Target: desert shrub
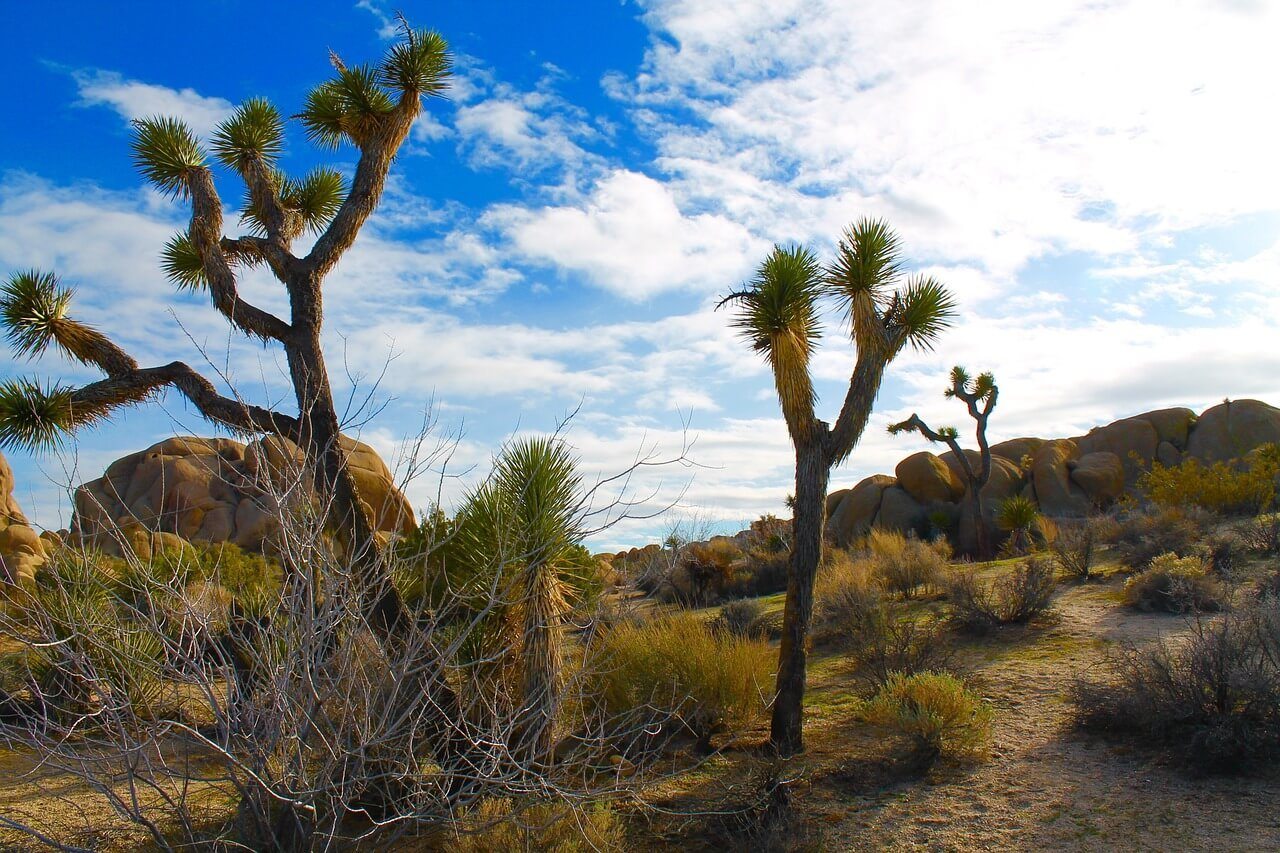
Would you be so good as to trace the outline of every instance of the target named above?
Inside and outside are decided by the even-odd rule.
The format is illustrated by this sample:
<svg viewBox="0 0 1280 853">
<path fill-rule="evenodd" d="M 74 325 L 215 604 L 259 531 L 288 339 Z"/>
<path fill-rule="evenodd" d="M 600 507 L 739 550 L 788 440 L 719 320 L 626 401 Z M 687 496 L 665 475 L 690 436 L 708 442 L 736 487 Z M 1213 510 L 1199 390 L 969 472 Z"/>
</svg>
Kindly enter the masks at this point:
<svg viewBox="0 0 1280 853">
<path fill-rule="evenodd" d="M 1123 595 L 1125 604 L 1133 608 L 1149 612 L 1185 613 L 1190 612 L 1216 612 L 1224 606 L 1225 594 L 1219 582 L 1206 573 L 1204 562 L 1199 556 L 1183 557 L 1170 553 L 1153 558 L 1147 569 L 1133 576 L 1126 582 Z"/>
<path fill-rule="evenodd" d="M 1001 556 L 1022 556 L 1047 545 L 1056 538 L 1056 528 L 1052 522 L 1041 514 L 1036 503 L 1028 497 L 1016 495 L 1003 500 L 997 505 L 995 515 L 996 526 L 1007 533 L 1008 537 L 1001 547 Z"/>
<path fill-rule="evenodd" d="M 1078 521 L 1068 521 L 1059 525 L 1057 536 L 1051 545 L 1052 552 L 1064 574 L 1079 581 L 1087 581 L 1093 577 L 1092 570 L 1098 545 L 1098 524 L 1091 518 Z"/>
<path fill-rule="evenodd" d="M 1144 569 L 1153 558 L 1169 552 L 1183 557 L 1194 554 L 1211 520 L 1204 513 L 1182 508 L 1166 508 L 1153 511 L 1137 511 L 1119 519 L 1113 530 L 1112 541 L 1115 554 L 1121 563 L 1133 569 Z"/>
<path fill-rule="evenodd" d="M 1147 647 L 1124 646 L 1110 654 L 1103 679 L 1078 682 L 1072 690 L 1077 719 L 1083 727 L 1104 732 L 1132 734 L 1176 750 L 1195 770 L 1212 773 L 1234 773 L 1262 767 L 1280 757 L 1280 599 L 1272 599 L 1212 621 L 1197 620 L 1186 643 L 1157 642 Z"/>
<path fill-rule="evenodd" d="M 1245 523 L 1238 531 L 1245 548 L 1256 553 L 1267 555 L 1280 554 L 1280 514 L 1270 514 L 1257 517 Z"/>
<path fill-rule="evenodd" d="M 682 549 L 665 585 L 659 586 L 655 593 L 661 600 L 686 606 L 701 607 L 719 600 L 734 580 L 743 553 L 730 540 L 716 539 L 702 543 L 692 543 Z"/>
<path fill-rule="evenodd" d="M 867 561 L 854 558 L 848 551 L 830 550 L 820 568 L 815 582 L 814 601 L 814 639 L 823 640 L 843 639 L 858 631 L 861 623 L 868 618 L 867 613 L 882 605 L 882 595 L 871 575 Z"/>
<path fill-rule="evenodd" d="M 749 527 L 751 543 L 752 547 L 768 552 L 777 553 L 785 553 L 789 550 L 792 536 L 792 528 L 789 520 L 779 518 L 772 514 L 766 514 L 752 522 Z"/>
<path fill-rule="evenodd" d="M 1156 462 L 1139 479 L 1138 486 L 1152 503 L 1162 507 L 1195 507 L 1212 512 L 1231 515 L 1256 515 L 1271 506 L 1275 498 L 1275 480 L 1280 471 L 1280 446 L 1269 443 L 1251 453 L 1246 461 L 1205 464 L 1192 457 L 1172 467 Z"/>
<path fill-rule="evenodd" d="M 1248 547 L 1240 534 L 1232 530 L 1219 530 L 1206 537 L 1202 544 L 1202 552 L 1207 569 L 1222 579 L 1231 579 L 1235 574 Z"/>
<path fill-rule="evenodd" d="M 727 603 L 720 608 L 720 612 L 711 623 L 713 631 L 726 633 L 732 636 L 748 638 L 762 638 L 767 636 L 769 632 L 768 620 L 762 605 L 756 599 L 738 599 Z"/>
<path fill-rule="evenodd" d="M 935 584 L 945 570 L 949 556 L 949 545 L 937 545 L 906 536 L 899 532 L 873 529 L 866 539 L 868 567 L 873 577 L 888 590 L 901 595 L 905 598 L 910 598 L 922 587 Z"/>
<path fill-rule="evenodd" d="M 869 723 L 893 729 L 911 737 L 920 751 L 956 759 L 979 759 L 986 756 L 991 738 L 994 715 L 991 706 L 967 688 L 953 675 L 933 672 L 922 672 L 911 675 L 893 673 L 876 695 L 864 708 L 863 717 Z"/>
<path fill-rule="evenodd" d="M 460 820 L 452 837 L 440 841 L 438 848 L 449 853 L 503 853 L 520 850 L 548 851 L 552 853 L 583 853 L 621 849 L 624 841 L 622 824 L 611 807 L 604 803 L 578 807 L 557 803 L 535 803 L 520 807 L 510 801 L 495 798 L 481 801 Z"/>
<path fill-rule="evenodd" d="M 778 551 L 752 545 L 735 566 L 732 576 L 724 582 L 719 596 L 727 599 L 762 596 L 784 591 L 787 587 L 789 555 L 786 550 Z"/>
<path fill-rule="evenodd" d="M 723 730 L 740 728 L 758 719 L 771 692 L 775 653 L 766 642 L 709 630 L 705 621 L 694 613 L 677 613 L 644 623 L 622 623 L 602 633 L 598 648 L 599 663 L 593 667 L 600 712 L 621 731 L 635 731 L 638 726 L 654 723 L 666 729 L 684 729 L 706 746 L 711 736 Z"/>
<path fill-rule="evenodd" d="M 1050 561 L 1033 557 L 1022 562 L 1011 571 L 992 580 L 983 580 L 972 570 L 956 571 L 947 583 L 947 599 L 951 621 L 964 631 L 981 635 L 1002 624 L 1019 624 L 1028 622 L 1047 609 L 1056 584 L 1054 566 Z"/>
<path fill-rule="evenodd" d="M 1262 599 L 1272 598 L 1280 601 L 1280 570 L 1274 570 L 1259 580 L 1256 590 L 1256 594 L 1257 598 Z"/>
</svg>

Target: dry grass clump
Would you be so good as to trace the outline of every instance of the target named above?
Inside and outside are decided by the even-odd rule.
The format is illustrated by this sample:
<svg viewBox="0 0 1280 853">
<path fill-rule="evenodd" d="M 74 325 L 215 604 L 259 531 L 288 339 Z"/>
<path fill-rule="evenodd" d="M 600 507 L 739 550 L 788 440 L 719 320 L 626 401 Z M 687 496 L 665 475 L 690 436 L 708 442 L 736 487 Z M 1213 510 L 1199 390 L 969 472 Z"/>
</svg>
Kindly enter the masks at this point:
<svg viewBox="0 0 1280 853">
<path fill-rule="evenodd" d="M 1078 722 L 1085 728 L 1111 733 L 1128 733 L 1175 750 L 1197 772 L 1235 774 L 1263 767 L 1280 757 L 1280 599 L 1267 598 L 1254 605 L 1212 621 L 1196 620 L 1191 637 L 1184 643 L 1171 644 L 1161 640 L 1147 647 L 1123 646 L 1108 659 L 1103 680 L 1078 682 L 1072 691 Z"/>
<path fill-rule="evenodd" d="M 896 730 L 912 738 L 919 750 L 928 754 L 960 760 L 981 760 L 987 756 L 992 733 L 994 714 L 992 707 L 952 675 L 934 672 L 922 672 L 910 675 L 895 672 L 863 710 L 863 717 L 867 722 Z"/>
<path fill-rule="evenodd" d="M 1130 578 L 1124 588 L 1124 601 L 1126 605 L 1147 612 L 1185 613 L 1190 612 L 1216 612 L 1225 606 L 1226 594 L 1220 582 L 1207 573 L 1204 561 L 1198 556 L 1180 557 L 1172 552 L 1154 557 L 1147 569 Z"/>
<path fill-rule="evenodd" d="M 1093 578 L 1093 568 L 1099 544 L 1099 523 L 1094 519 L 1089 518 L 1077 521 L 1064 521 L 1058 525 L 1058 534 L 1050 546 L 1052 552 L 1064 574 L 1078 581 L 1087 581 Z"/>
<path fill-rule="evenodd" d="M 1010 572 L 990 581 L 984 581 L 972 570 L 956 571 L 947 582 L 947 599 L 951 620 L 964 631 L 982 635 L 1001 625 L 1027 623 L 1048 608 L 1056 583 L 1054 564 L 1047 559 L 1032 557 L 1022 562 Z"/>
<path fill-rule="evenodd" d="M 638 726 L 651 723 L 668 732 L 684 729 L 706 746 L 715 733 L 748 727 L 759 719 L 771 692 L 776 654 L 766 642 L 711 630 L 704 619 L 694 613 L 678 613 L 641 623 L 621 623 L 601 633 L 597 658 L 593 663 L 595 691 L 604 714 L 623 730 L 635 730 Z"/>
<path fill-rule="evenodd" d="M 1133 569 L 1141 569 L 1147 566 L 1153 558 L 1170 552 L 1180 556 L 1189 556 L 1195 553 L 1212 520 L 1206 513 L 1192 509 L 1172 507 L 1151 511 L 1138 511 L 1119 519 L 1113 529 L 1111 537 L 1114 553 L 1121 563 Z"/>
<path fill-rule="evenodd" d="M 866 538 L 867 554 L 866 559 L 870 573 L 884 588 L 905 598 L 912 598 L 920 588 L 935 585 L 946 569 L 951 555 L 949 545 L 943 540 L 937 543 L 927 543 L 913 537 L 908 537 L 899 532 L 873 529 Z"/>
<path fill-rule="evenodd" d="M 621 850 L 624 842 L 623 827 L 615 812 L 605 803 L 574 808 L 562 803 L 537 803 L 518 806 L 508 799 L 485 799 L 470 810 L 458 823 L 453 837 L 440 840 L 438 849 L 451 853 L 504 853 L 523 850 L 557 853 L 582 853 Z"/>
</svg>

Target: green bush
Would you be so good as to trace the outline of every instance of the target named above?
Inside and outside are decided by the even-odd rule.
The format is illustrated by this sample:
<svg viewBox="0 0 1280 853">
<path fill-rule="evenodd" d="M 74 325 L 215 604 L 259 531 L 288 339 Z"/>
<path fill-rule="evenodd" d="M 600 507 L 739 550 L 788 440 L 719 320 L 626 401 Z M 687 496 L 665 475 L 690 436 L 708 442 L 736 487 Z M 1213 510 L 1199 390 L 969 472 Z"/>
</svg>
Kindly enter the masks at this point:
<svg viewBox="0 0 1280 853">
<path fill-rule="evenodd" d="M 893 729 L 912 738 L 917 748 L 930 754 L 965 760 L 986 758 L 991 740 L 994 715 L 992 707 L 951 675 L 933 672 L 921 672 L 913 675 L 893 674 L 876 695 L 864 708 L 863 717 L 869 723 Z"/>
<path fill-rule="evenodd" d="M 588 665 L 600 709 L 612 729 L 633 733 L 651 724 L 690 732 L 705 746 L 715 733 L 747 727 L 759 718 L 772 691 L 776 654 L 767 643 L 710 630 L 703 617 L 692 613 L 674 613 L 645 623 L 623 622 L 603 630 L 597 651 Z"/>
<path fill-rule="evenodd" d="M 727 603 L 721 607 L 718 615 L 711 623 L 712 630 L 726 633 L 731 636 L 750 638 L 766 638 L 769 633 L 768 619 L 760 602 L 754 599 L 738 599 Z"/>
<path fill-rule="evenodd" d="M 946 569 L 950 555 L 949 547 L 944 539 L 936 543 L 927 543 L 898 532 L 873 529 L 866 539 L 868 568 L 872 576 L 889 591 L 899 594 L 905 598 L 911 598 L 920 588 L 935 585 Z"/>
<path fill-rule="evenodd" d="M 1082 727 L 1113 734 L 1130 734 L 1170 748 L 1198 772 L 1233 774 L 1270 766 L 1280 755 L 1280 599 L 1264 599 L 1257 604 L 1215 620 L 1196 620 L 1187 642 L 1167 643 L 1161 640 L 1145 648 L 1127 644 L 1110 654 L 1103 679 L 1077 682 L 1072 692 L 1078 722 Z"/>
<path fill-rule="evenodd" d="M 1127 514 L 1119 519 L 1113 527 L 1110 538 L 1116 555 L 1120 562 L 1133 569 L 1144 569 L 1154 557 L 1167 553 L 1185 556 L 1195 554 L 1211 522 L 1211 518 L 1202 511 L 1191 509 L 1173 507 L 1147 511 L 1139 511 Z"/>
<path fill-rule="evenodd" d="M 1258 515 L 1274 503 L 1276 478 L 1280 473 L 1280 446 L 1269 444 L 1254 450 L 1247 459 L 1234 462 L 1218 462 L 1207 465 L 1194 458 L 1189 458 L 1177 465 L 1166 466 L 1156 461 L 1139 479 L 1139 487 L 1154 504 L 1164 507 L 1195 507 L 1212 512 L 1231 515 Z"/>
<path fill-rule="evenodd" d="M 1000 625 L 1026 623 L 1047 609 L 1056 584 L 1054 565 L 1049 560 L 1033 557 L 1024 561 L 1012 570 L 991 581 L 984 581 L 972 570 L 961 570 L 953 574 L 947 583 L 947 600 L 953 622 L 961 629 L 971 633 L 983 634 Z"/>
<path fill-rule="evenodd" d="M 1182 557 L 1169 553 L 1154 557 L 1147 569 L 1131 577 L 1126 583 L 1123 594 L 1125 604 L 1136 609 L 1151 612 L 1185 613 L 1190 612 L 1215 612 L 1223 608 L 1226 594 L 1218 581 L 1207 574 L 1203 560 L 1198 556 Z"/>
</svg>

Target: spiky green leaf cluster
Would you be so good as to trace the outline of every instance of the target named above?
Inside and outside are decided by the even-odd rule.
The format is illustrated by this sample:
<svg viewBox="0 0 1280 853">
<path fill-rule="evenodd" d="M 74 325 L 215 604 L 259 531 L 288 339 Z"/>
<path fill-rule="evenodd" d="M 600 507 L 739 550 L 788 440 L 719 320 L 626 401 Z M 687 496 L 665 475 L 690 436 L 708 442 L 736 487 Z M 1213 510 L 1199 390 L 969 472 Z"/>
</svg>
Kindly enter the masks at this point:
<svg viewBox="0 0 1280 853">
<path fill-rule="evenodd" d="M 900 336 L 906 344 L 917 350 L 930 351 L 941 332 L 950 326 L 955 315 L 956 303 L 949 290 L 940 282 L 930 276 L 921 276 L 912 279 L 893 299 L 885 317 L 886 326 Z"/>
<path fill-rule="evenodd" d="M 381 72 L 367 65 L 340 68 L 336 77 L 317 86 L 309 94 L 299 116 L 310 140 L 324 147 L 335 148 L 346 138 L 359 145 L 363 143 L 377 128 L 386 114 L 392 111 L 394 104 L 390 96 L 380 85 Z"/>
<path fill-rule="evenodd" d="M 243 173 L 248 162 L 255 159 L 269 165 L 275 162 L 283 148 L 283 127 L 280 115 L 274 106 L 264 98 L 253 98 L 243 103 L 232 116 L 219 124 L 215 130 L 211 141 L 215 156 L 223 165 Z"/>
<path fill-rule="evenodd" d="M 820 294 L 821 268 L 815 254 L 808 248 L 775 246 L 762 263 L 745 291 L 729 298 L 739 304 L 739 311 L 731 323 L 757 352 L 766 353 L 773 347 L 777 336 L 782 335 L 794 339 L 804 351 L 811 351 L 821 337 L 817 301 Z"/>
<path fill-rule="evenodd" d="M 884 303 L 892 286 L 902 272 L 901 244 L 897 235 L 885 220 L 863 218 L 845 229 L 838 244 L 835 258 L 828 267 L 827 287 L 839 299 L 846 311 L 852 311 L 853 303 L 861 297 L 866 297 L 876 304 Z"/>
<path fill-rule="evenodd" d="M 73 425 L 70 388 L 51 385 L 43 388 L 37 381 L 26 378 L 15 378 L 0 382 L 0 449 L 40 450 L 56 446 Z"/>
<path fill-rule="evenodd" d="M 557 438 L 535 437 L 516 441 L 506 448 L 495 467 L 494 483 L 511 507 L 511 523 L 517 539 L 517 547 L 524 560 L 542 562 L 557 560 L 562 553 L 580 537 L 579 516 L 581 480 L 578 474 L 576 461 L 569 447 Z"/>
<path fill-rule="evenodd" d="M 186 232 L 171 237 L 161 252 L 161 264 L 166 276 L 182 290 L 198 290 L 206 284 L 202 258 Z"/>
<path fill-rule="evenodd" d="M 72 294 L 70 290 L 61 287 L 58 278 L 52 273 L 28 270 L 12 274 L 0 290 L 0 320 L 5 325 L 6 337 L 20 357 L 39 356 L 56 338 L 56 324 L 65 319 Z"/>
<path fill-rule="evenodd" d="M 184 197 L 188 193 L 187 180 L 192 171 L 206 166 L 205 155 L 191 129 L 182 120 L 166 117 L 154 117 L 134 121 L 133 157 L 136 166 L 147 179 L 168 196 Z"/>
<path fill-rule="evenodd" d="M 958 439 L 958 432 L 957 427 L 949 426 L 939 428 L 936 432 L 942 439 Z"/>
<path fill-rule="evenodd" d="M 413 30 L 405 26 L 403 33 L 403 39 L 390 49 L 379 68 L 380 81 L 385 85 L 404 92 L 425 96 L 439 95 L 446 89 L 452 68 L 452 60 L 446 40 L 437 32 L 430 30 Z"/>
<path fill-rule="evenodd" d="M 342 175 L 335 170 L 325 167 L 318 167 L 299 180 L 287 180 L 281 193 L 282 204 L 300 216 L 306 228 L 314 231 L 322 229 L 335 215 L 346 197 L 347 189 Z"/>
</svg>

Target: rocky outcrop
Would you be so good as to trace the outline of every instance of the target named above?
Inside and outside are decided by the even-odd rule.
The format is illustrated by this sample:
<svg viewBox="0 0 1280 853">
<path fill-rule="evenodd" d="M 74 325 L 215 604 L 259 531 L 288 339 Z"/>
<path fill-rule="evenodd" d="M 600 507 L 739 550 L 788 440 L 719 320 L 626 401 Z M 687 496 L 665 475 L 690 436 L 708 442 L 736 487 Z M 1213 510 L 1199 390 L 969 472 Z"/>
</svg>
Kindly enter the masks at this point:
<svg viewBox="0 0 1280 853">
<path fill-rule="evenodd" d="M 904 533 L 920 531 L 924 524 L 926 516 L 926 511 L 923 505 L 915 500 L 901 485 L 887 487 L 883 492 L 879 509 L 875 519 L 874 526 L 881 529 L 898 531 Z"/>
<path fill-rule="evenodd" d="M 883 493 L 888 488 L 896 485 L 896 478 L 885 475 L 874 475 L 863 480 L 851 489 L 847 490 L 836 509 L 829 513 L 826 530 L 831 540 L 846 546 L 870 530 L 879 511 Z"/>
<path fill-rule="evenodd" d="M 1069 438 L 1047 442 L 1033 456 L 1031 473 L 1036 499 L 1043 513 L 1053 516 L 1084 516 L 1090 508 L 1090 501 L 1082 489 L 1071 481 L 1069 463 L 1073 463 L 1081 454 L 1077 443 Z"/>
<path fill-rule="evenodd" d="M 939 457 L 926 450 L 907 457 L 897 464 L 895 471 L 898 484 L 911 498 L 922 504 L 941 501 L 952 502 L 960 498 L 965 492 L 965 482 Z"/>
<path fill-rule="evenodd" d="M 231 542 L 252 551 L 272 552 L 282 506 L 295 506 L 312 494 L 302 470 L 303 451 L 291 443 L 273 436 L 247 445 L 225 438 L 174 437 L 112 463 L 103 476 L 76 489 L 72 534 L 112 554 L 128 547 L 145 557 L 156 548 L 172 545 L 163 534 L 185 541 Z M 362 499 L 370 506 L 378 530 L 389 534 L 405 532 L 415 524 L 411 506 L 395 485 L 390 471 L 371 447 L 344 437 L 351 469 Z"/>
<path fill-rule="evenodd" d="M 1208 463 L 1241 458 L 1263 444 L 1280 442 L 1280 410 L 1257 400 L 1226 401 L 1207 410 L 1199 417 L 1187 440 L 1187 454 Z"/>
<path fill-rule="evenodd" d="M 1070 476 L 1073 483 L 1083 491 L 1092 505 L 1102 506 L 1117 500 L 1124 492 L 1126 481 L 1126 473 L 1119 455 L 1109 451 L 1098 451 L 1084 454 L 1075 461 L 1070 471 Z"/>
<path fill-rule="evenodd" d="M 29 582 L 46 559 L 45 542 L 29 524 L 14 495 L 15 485 L 13 472 L 4 456 L 0 454 L 0 581 L 11 583 Z"/>
</svg>

